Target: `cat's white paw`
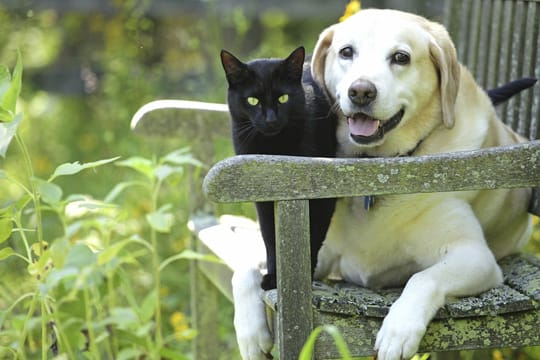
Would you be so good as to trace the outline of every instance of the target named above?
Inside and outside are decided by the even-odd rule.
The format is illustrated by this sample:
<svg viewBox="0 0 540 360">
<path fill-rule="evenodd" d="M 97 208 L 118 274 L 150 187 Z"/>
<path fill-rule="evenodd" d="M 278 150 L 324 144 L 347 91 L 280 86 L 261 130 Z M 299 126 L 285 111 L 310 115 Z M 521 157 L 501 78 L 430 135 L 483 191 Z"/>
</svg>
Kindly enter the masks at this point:
<svg viewBox="0 0 540 360">
<path fill-rule="evenodd" d="M 257 267 L 235 271 L 232 281 L 235 314 L 234 317 L 234 324 L 237 340 L 243 360 L 265 360 L 271 358 L 270 353 L 273 346 L 273 339 L 267 323 L 265 305 L 262 299 L 262 290 L 260 286 L 261 278 L 261 274 Z"/>
</svg>

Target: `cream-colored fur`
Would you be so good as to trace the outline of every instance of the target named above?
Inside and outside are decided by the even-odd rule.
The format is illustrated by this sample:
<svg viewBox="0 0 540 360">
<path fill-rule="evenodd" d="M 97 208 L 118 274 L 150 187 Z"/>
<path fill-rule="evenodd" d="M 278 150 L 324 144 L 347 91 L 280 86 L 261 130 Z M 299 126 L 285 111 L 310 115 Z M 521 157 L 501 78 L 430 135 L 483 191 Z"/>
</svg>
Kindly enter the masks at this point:
<svg viewBox="0 0 540 360">
<path fill-rule="evenodd" d="M 339 200 L 326 240 L 320 253 L 316 276 L 322 278 L 333 272 L 354 283 L 372 287 L 405 285 L 403 293 L 391 308 L 377 336 L 375 348 L 379 360 L 395 360 L 412 357 L 416 351 L 429 322 L 448 297 L 473 295 L 501 284 L 503 276 L 495 260 L 519 250 L 530 236 L 531 224 L 526 208 L 530 194 L 529 190 L 517 189 L 384 196 L 376 198 L 374 207 L 366 212 L 363 198 L 349 198 Z M 321 34 L 313 56 L 312 69 L 314 77 L 327 92 L 341 114 L 338 126 L 338 157 L 420 155 L 476 149 L 519 142 L 520 138 L 499 121 L 488 97 L 476 84 L 470 73 L 458 62 L 452 41 L 443 26 L 415 15 L 391 10 L 363 10 L 342 23 L 331 26 Z M 352 137 L 347 118 L 361 112 L 380 121 L 380 126 L 401 111 L 405 111 L 398 125 L 373 141 L 357 143 Z M 355 104 L 347 95 L 351 86 L 358 78 L 370 82 L 377 88 L 377 97 L 367 106 Z M 406 64 L 395 64 L 391 60 L 396 51 L 408 53 L 411 61 Z M 353 49 L 353 57 L 339 56 L 345 46 Z"/>
</svg>

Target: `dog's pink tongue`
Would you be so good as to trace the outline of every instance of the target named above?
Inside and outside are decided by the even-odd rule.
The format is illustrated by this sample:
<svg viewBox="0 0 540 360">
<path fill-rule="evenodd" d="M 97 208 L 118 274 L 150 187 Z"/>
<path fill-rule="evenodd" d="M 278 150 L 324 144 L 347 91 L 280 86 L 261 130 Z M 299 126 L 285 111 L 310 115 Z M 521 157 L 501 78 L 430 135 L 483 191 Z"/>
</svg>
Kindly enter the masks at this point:
<svg viewBox="0 0 540 360">
<path fill-rule="evenodd" d="M 348 122 L 350 133 L 353 135 L 368 136 L 372 136 L 377 132 L 379 125 L 380 121 L 372 118 L 364 117 L 348 117 Z"/>
</svg>

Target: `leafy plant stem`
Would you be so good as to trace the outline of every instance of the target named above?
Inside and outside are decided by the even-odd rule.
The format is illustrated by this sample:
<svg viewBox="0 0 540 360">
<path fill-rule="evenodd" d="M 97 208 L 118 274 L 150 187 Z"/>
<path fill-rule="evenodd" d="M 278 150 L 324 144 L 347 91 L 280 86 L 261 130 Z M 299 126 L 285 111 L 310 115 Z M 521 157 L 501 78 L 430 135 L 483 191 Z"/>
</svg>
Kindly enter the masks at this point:
<svg viewBox="0 0 540 360">
<path fill-rule="evenodd" d="M 43 237 L 42 220 L 40 202 L 39 195 L 34 182 L 34 174 L 31 159 L 27 148 L 22 138 L 18 132 L 17 132 L 15 136 L 17 142 L 20 148 L 23 155 L 25 165 L 31 192 L 32 192 L 32 200 L 33 200 L 36 217 L 37 231 L 37 240 L 39 244 L 40 248 L 40 253 L 43 253 Z"/>
<path fill-rule="evenodd" d="M 161 281 L 160 270 L 160 262 L 157 244 L 157 233 L 155 229 L 151 227 L 150 235 L 152 248 L 152 266 L 154 275 L 156 296 L 155 312 L 156 328 L 155 330 L 156 334 L 156 347 L 157 353 L 155 357 L 159 360 L 159 352 L 163 345 L 163 338 L 161 330 L 161 303 L 159 294 L 160 294 Z M 157 209 L 158 197 L 161 186 L 161 181 L 156 181 L 153 188 L 151 203 L 151 212 L 155 212 Z"/>
<path fill-rule="evenodd" d="M 35 292 L 30 303 L 29 309 L 27 313 L 23 324 L 23 328 L 19 337 L 19 346 L 18 350 L 19 350 L 20 359 L 24 360 L 26 357 L 24 350 L 24 344 L 25 344 L 28 331 L 28 326 L 30 318 L 32 317 L 35 311 L 36 304 L 38 300 L 39 294 L 38 292 Z"/>
<path fill-rule="evenodd" d="M 26 253 L 27 254 L 26 258 L 22 257 L 27 261 L 27 263 L 31 264 L 32 262 L 32 255 L 30 246 L 28 240 L 26 236 L 25 230 L 22 225 L 21 216 L 21 212 L 17 212 L 14 217 L 14 221 L 16 225 L 22 240 L 25 247 Z"/>
<path fill-rule="evenodd" d="M 41 349 L 42 347 L 41 356 L 42 360 L 47 360 L 47 354 L 48 350 L 47 341 L 47 325 L 48 321 L 47 320 L 48 318 L 46 308 L 45 300 L 41 298 L 41 320 L 42 318 L 41 325 Z"/>
<path fill-rule="evenodd" d="M 108 295 L 107 297 L 108 307 L 109 310 L 115 308 L 117 303 L 116 295 L 115 282 L 115 278 L 114 273 L 112 270 L 109 274 L 107 281 Z M 111 343 L 112 348 L 111 352 L 111 358 L 115 358 L 112 356 L 118 353 L 119 349 L 119 345 L 118 340 L 116 336 L 112 336 L 111 339 L 112 345 Z M 104 240 L 107 247 L 110 245 L 111 233 L 107 232 L 104 236 Z"/>
<path fill-rule="evenodd" d="M 90 298 L 88 289 L 84 286 L 83 292 L 85 307 L 86 322 L 87 326 L 88 335 L 89 349 L 93 359 L 100 359 L 100 355 L 97 348 L 95 331 L 94 331 L 92 311 L 90 302 Z"/>
<path fill-rule="evenodd" d="M 60 347 L 68 353 L 69 357 L 69 359 L 74 359 L 76 358 L 70 343 L 67 339 L 67 337 L 63 328 L 63 325 L 58 318 L 56 322 L 55 320 L 55 327 L 60 343 Z"/>
</svg>

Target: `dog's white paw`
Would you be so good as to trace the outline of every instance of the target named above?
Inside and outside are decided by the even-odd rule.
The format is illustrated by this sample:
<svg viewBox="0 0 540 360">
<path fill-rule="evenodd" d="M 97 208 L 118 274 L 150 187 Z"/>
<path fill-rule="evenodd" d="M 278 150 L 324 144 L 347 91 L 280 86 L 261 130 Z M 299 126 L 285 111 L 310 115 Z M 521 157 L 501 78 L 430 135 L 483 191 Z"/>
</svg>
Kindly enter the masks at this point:
<svg viewBox="0 0 540 360">
<path fill-rule="evenodd" d="M 423 322 L 409 313 L 400 313 L 399 309 L 392 307 L 389 313 L 385 318 L 376 338 L 375 348 L 378 360 L 393 360 L 410 359 L 417 351 L 421 340 L 426 330 L 426 327 Z"/>
<path fill-rule="evenodd" d="M 243 360 L 265 360 L 271 358 L 270 352 L 273 346 L 273 339 L 267 324 L 265 305 L 261 296 L 263 291 L 260 286 L 261 274 L 257 268 L 250 268 L 248 269 L 235 271 L 232 281 L 235 313 L 234 318 L 234 324 L 238 343 L 241 355 Z"/>
</svg>

